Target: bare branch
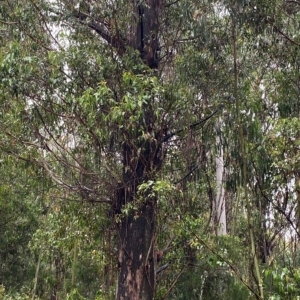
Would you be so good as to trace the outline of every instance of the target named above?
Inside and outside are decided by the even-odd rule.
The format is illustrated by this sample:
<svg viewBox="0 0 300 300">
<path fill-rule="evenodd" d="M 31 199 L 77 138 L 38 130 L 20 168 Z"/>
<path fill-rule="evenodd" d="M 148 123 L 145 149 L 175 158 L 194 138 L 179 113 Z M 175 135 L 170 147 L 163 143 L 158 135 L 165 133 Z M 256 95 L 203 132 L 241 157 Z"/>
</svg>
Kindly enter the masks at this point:
<svg viewBox="0 0 300 300">
<path fill-rule="evenodd" d="M 300 5 L 300 1 L 293 0 L 289 0 L 285 2 L 290 3 L 291 3 L 295 4 Z"/>
<path fill-rule="evenodd" d="M 286 39 L 291 42 L 291 43 L 296 45 L 299 46 L 300 46 L 300 44 L 290 38 L 287 34 L 283 33 L 281 29 L 280 29 L 275 25 L 273 25 L 274 30 L 284 37 Z"/>
<path fill-rule="evenodd" d="M 206 117 L 188 126 L 189 129 L 192 129 L 198 126 L 199 125 L 203 124 L 208 120 L 214 116 L 223 106 L 222 104 L 220 105 L 219 105 L 215 111 Z M 184 129 L 181 129 L 174 132 L 172 132 L 164 136 L 163 142 L 167 142 L 170 138 L 184 131 Z"/>
<path fill-rule="evenodd" d="M 83 185 L 76 185 L 78 186 L 71 185 L 65 182 L 58 178 L 50 168 L 46 161 L 44 159 L 42 162 L 45 169 L 48 173 L 54 182 L 55 182 L 61 186 L 77 193 L 83 192 L 88 194 L 90 193 L 95 195 L 96 193 L 98 199 L 96 199 L 92 197 L 86 197 L 86 200 L 90 202 L 95 202 L 112 204 L 112 200 L 104 196 L 100 195 L 93 190 Z"/>
<path fill-rule="evenodd" d="M 165 6 L 166 8 L 171 6 L 179 2 L 181 0 L 176 0 L 170 3 L 165 4 Z"/>
</svg>

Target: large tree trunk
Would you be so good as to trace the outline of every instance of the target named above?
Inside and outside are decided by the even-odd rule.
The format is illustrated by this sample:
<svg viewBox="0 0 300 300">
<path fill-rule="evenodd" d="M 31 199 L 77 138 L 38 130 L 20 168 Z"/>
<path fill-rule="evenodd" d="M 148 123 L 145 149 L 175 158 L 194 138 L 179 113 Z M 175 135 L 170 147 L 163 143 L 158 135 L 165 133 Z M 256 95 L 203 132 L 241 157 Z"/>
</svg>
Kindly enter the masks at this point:
<svg viewBox="0 0 300 300">
<path fill-rule="evenodd" d="M 154 237 L 155 211 L 152 202 L 147 202 L 142 205 L 138 211 L 132 211 L 129 216 L 124 217 L 121 224 L 119 232 L 120 236 L 119 257 L 119 272 L 117 294 L 117 299 L 123 300 L 127 299 L 136 300 L 152 300 L 154 296 L 155 286 L 155 273 L 154 275 L 155 264 L 153 247 Z"/>
<path fill-rule="evenodd" d="M 147 191 L 138 193 L 138 187 L 142 184 L 154 179 L 148 174 L 154 174 L 160 169 L 161 163 L 160 150 L 159 143 L 153 142 L 147 142 L 140 154 L 136 153 L 136 149 L 125 142 L 123 153 L 123 162 L 124 170 L 123 177 L 124 181 L 117 194 L 117 209 L 121 212 L 122 208 L 126 208 L 120 216 L 121 220 L 118 225 L 119 241 L 119 255 L 118 259 L 119 267 L 119 273 L 116 299 L 125 300 L 152 300 L 154 296 L 155 286 L 155 271 L 156 259 L 154 253 L 155 229 L 155 211 L 156 201 L 155 196 L 147 194 Z M 136 162 L 133 158 L 140 157 Z"/>
<path fill-rule="evenodd" d="M 123 207 L 128 207 L 127 213 L 121 215 L 121 222 L 118 224 L 119 228 L 119 272 L 116 299 L 121 300 L 151 300 L 154 298 L 155 286 L 155 272 L 156 258 L 154 254 L 155 228 L 155 212 L 156 200 L 154 196 L 149 197 L 146 192 L 142 195 L 143 199 L 136 199 L 138 188 L 142 183 L 146 183 L 150 180 L 155 180 L 155 175 L 160 168 L 162 163 L 161 152 L 162 137 L 160 133 L 154 133 L 155 115 L 150 103 L 144 109 L 145 118 L 144 131 L 155 137 L 154 141 L 150 141 L 143 145 L 139 145 L 140 152 L 129 142 L 124 142 L 123 153 L 123 182 L 117 194 L 117 205 L 119 210 Z M 137 7 L 136 15 L 138 20 L 136 31 L 131 31 L 131 35 L 128 39 L 132 47 L 138 50 L 145 64 L 152 69 L 157 69 L 159 61 L 157 53 L 159 48 L 158 33 L 159 26 L 158 17 L 163 6 L 163 0 L 147 0 L 143 1 L 137 1 Z M 135 209 L 129 207 L 127 203 L 135 203 Z M 133 137 L 129 138 L 134 141 L 138 140 L 139 136 Z"/>
</svg>

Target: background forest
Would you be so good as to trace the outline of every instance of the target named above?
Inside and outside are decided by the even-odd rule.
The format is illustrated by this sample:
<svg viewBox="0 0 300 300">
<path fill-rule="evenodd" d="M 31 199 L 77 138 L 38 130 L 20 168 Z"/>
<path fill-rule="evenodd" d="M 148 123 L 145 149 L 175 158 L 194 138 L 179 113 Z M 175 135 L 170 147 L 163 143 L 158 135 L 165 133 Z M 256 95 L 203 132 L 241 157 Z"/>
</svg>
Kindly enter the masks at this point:
<svg viewBox="0 0 300 300">
<path fill-rule="evenodd" d="M 0 299 L 98 299 L 162 300 L 167 299 L 205 300 L 246 299 L 300 299 L 300 291 L 300 113 L 300 2 L 296 0 L 73 0 L 2 0 L 0 7 Z"/>
</svg>

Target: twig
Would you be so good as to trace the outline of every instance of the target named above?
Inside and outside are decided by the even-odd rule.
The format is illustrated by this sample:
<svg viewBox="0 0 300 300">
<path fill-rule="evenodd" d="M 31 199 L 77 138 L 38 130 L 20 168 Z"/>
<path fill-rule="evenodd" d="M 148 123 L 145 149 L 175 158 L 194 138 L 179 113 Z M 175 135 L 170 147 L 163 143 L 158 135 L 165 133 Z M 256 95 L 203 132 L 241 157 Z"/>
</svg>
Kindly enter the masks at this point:
<svg viewBox="0 0 300 300">
<path fill-rule="evenodd" d="M 180 277 L 183 273 L 186 268 L 189 264 L 188 262 L 187 264 L 185 264 L 181 270 L 177 275 L 173 281 L 170 287 L 162 299 L 163 300 L 167 299 L 168 296 L 171 291 L 174 287 L 176 283 Z"/>
<path fill-rule="evenodd" d="M 204 123 L 215 115 L 223 106 L 224 105 L 220 104 L 215 111 L 206 117 L 188 126 L 189 129 L 192 129 L 198 126 L 199 125 Z M 164 136 L 163 142 L 167 142 L 170 138 L 184 131 L 184 129 L 181 129 L 174 132 L 172 132 Z"/>
</svg>

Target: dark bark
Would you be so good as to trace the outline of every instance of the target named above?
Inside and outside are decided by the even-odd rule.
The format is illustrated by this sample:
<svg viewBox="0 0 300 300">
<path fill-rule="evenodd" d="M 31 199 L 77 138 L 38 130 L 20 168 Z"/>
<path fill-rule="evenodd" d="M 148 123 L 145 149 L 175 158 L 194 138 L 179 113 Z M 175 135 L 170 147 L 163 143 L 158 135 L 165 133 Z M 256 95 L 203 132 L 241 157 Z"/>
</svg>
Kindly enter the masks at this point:
<svg viewBox="0 0 300 300">
<path fill-rule="evenodd" d="M 113 207 L 114 214 L 121 214 L 121 221 L 117 224 L 119 241 L 119 253 L 118 260 L 119 268 L 117 292 L 116 299 L 125 300 L 153 300 L 155 291 L 155 272 L 156 258 L 154 254 L 155 228 L 155 213 L 156 201 L 155 196 L 148 197 L 146 193 L 137 200 L 138 186 L 150 180 L 155 180 L 157 172 L 161 167 L 163 158 L 161 151 L 164 136 L 159 132 L 154 132 L 155 116 L 150 102 L 144 108 L 143 130 L 156 138 L 138 146 L 139 137 L 125 132 L 126 140 L 123 144 L 123 181 L 119 185 Z M 110 44 L 120 56 L 126 53 L 128 47 L 138 50 L 141 58 L 146 66 L 154 70 L 158 69 L 159 61 L 158 53 L 159 49 L 159 17 L 164 6 L 164 0 L 138 0 L 131 3 L 134 13 L 126 36 L 121 36 L 120 32 L 109 32 L 109 26 L 99 20 L 88 21 L 88 14 L 77 12 L 73 15 L 80 21 L 84 22 Z M 122 213 L 122 208 L 128 207 L 131 202 L 138 208 L 127 210 L 126 214 Z"/>
<path fill-rule="evenodd" d="M 159 16 L 160 10 L 162 6 L 161 0 L 148 0 L 144 1 L 139 1 L 141 2 L 138 6 L 138 21 L 139 19 L 137 30 L 137 40 L 136 47 L 139 51 L 141 53 L 141 57 L 147 66 L 153 69 L 157 69 L 159 60 L 158 55 L 159 43 L 158 39 L 159 21 Z"/>
<path fill-rule="evenodd" d="M 157 69 L 159 62 L 159 39 L 158 35 L 160 27 L 159 24 L 159 17 L 163 12 L 164 4 L 164 0 L 137 0 L 132 6 L 134 10 L 134 17 L 128 25 L 129 30 L 126 36 L 122 36 L 119 31 L 115 32 L 110 32 L 109 25 L 102 21 L 91 18 L 89 12 L 79 11 L 74 11 L 72 15 L 81 22 L 85 23 L 88 27 L 92 29 L 117 51 L 118 54 L 122 56 L 126 52 L 128 47 L 131 47 L 139 51 L 141 58 L 148 67 L 152 69 Z M 92 20 L 87 21 L 90 17 Z"/>
<path fill-rule="evenodd" d="M 141 146 L 142 151 L 138 154 L 133 146 L 125 142 L 123 149 L 123 160 L 124 172 L 123 177 L 124 181 L 117 194 L 117 204 L 116 209 L 120 212 L 121 208 L 129 204 L 134 203 L 136 209 L 130 209 L 126 215 L 122 215 L 121 221 L 118 225 L 119 241 L 119 273 L 118 280 L 117 299 L 153 300 L 155 289 L 155 274 L 156 258 L 154 249 L 155 233 L 155 218 L 156 200 L 155 196 L 150 196 L 145 192 L 137 198 L 138 186 L 150 180 L 154 180 L 154 175 L 160 169 L 161 165 L 160 145 L 162 144 L 162 135 L 157 135 L 156 141 L 150 141 Z M 148 131 L 152 127 L 151 123 L 151 119 L 148 115 Z"/>
<path fill-rule="evenodd" d="M 141 206 L 139 210 L 132 211 L 129 216 L 124 217 L 120 225 L 119 234 L 120 241 L 119 256 L 119 273 L 118 282 L 117 299 L 123 300 L 128 299 L 136 300 L 147 299 L 153 299 L 155 288 L 155 276 L 154 271 L 155 265 L 153 248 L 155 224 L 155 205 L 153 201 L 148 201 Z"/>
<path fill-rule="evenodd" d="M 51 300 L 57 300 L 60 298 L 59 296 L 62 291 L 62 284 L 63 280 L 62 275 L 64 273 L 63 266 L 63 261 L 61 253 L 58 251 L 55 256 L 54 260 L 55 272 L 55 284 L 54 284 L 51 296 Z"/>
<path fill-rule="evenodd" d="M 137 209 L 131 209 L 127 215 L 123 216 L 118 228 L 119 232 L 119 268 L 118 285 L 116 298 L 122 300 L 151 300 L 154 298 L 155 286 L 155 274 L 156 258 L 154 254 L 155 228 L 155 215 L 156 201 L 155 197 L 150 197 L 145 193 L 144 198 L 137 201 Z M 136 200 L 138 186 L 150 180 L 155 180 L 155 175 L 160 168 L 162 163 L 161 147 L 163 138 L 161 133 L 154 133 L 155 139 L 138 146 L 134 145 L 136 140 L 138 140 L 138 136 L 129 136 L 128 141 L 123 144 L 123 186 L 119 189 L 117 199 L 117 206 L 119 210 L 125 205 Z M 147 66 L 152 69 L 157 69 L 159 60 L 158 55 L 159 42 L 158 37 L 159 24 L 158 19 L 162 2 L 161 0 L 147 0 L 138 2 L 136 14 L 138 18 L 136 36 L 127 37 L 129 44 L 139 51 L 142 59 Z M 145 109 L 144 113 L 145 119 L 144 131 L 153 134 L 155 119 L 153 110 L 150 103 Z M 141 148 L 140 152 L 137 152 L 136 148 Z"/>
</svg>

